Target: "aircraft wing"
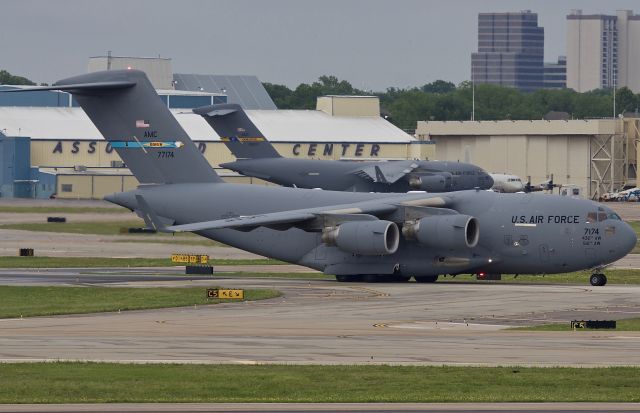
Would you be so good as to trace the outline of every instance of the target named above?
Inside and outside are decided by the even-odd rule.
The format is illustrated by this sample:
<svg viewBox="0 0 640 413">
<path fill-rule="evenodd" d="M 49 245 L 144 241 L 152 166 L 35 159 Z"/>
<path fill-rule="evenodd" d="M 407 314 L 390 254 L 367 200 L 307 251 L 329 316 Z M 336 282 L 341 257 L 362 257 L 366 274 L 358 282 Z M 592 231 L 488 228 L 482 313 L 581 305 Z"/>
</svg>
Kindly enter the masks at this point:
<svg viewBox="0 0 640 413">
<path fill-rule="evenodd" d="M 414 161 L 390 161 L 386 162 L 380 162 L 376 164 L 371 164 L 363 168 L 351 172 L 369 181 L 387 184 L 392 184 L 414 170 L 418 167 L 418 163 Z"/>
<path fill-rule="evenodd" d="M 188 232 L 205 230 L 222 229 L 226 228 L 237 229 L 248 228 L 262 226 L 275 226 L 279 225 L 300 223 L 314 219 L 316 216 L 312 213 L 300 211 L 289 211 L 285 212 L 280 212 L 247 216 L 242 216 L 216 220 L 179 225 L 169 226 L 165 228 L 167 231 L 176 232 Z"/>
<path fill-rule="evenodd" d="M 423 198 L 416 198 L 404 196 L 390 197 L 380 200 L 366 201 L 341 205 L 333 205 L 320 207 L 235 217 L 178 225 L 166 226 L 149 206 L 141 195 L 136 195 L 137 203 L 148 226 L 162 232 L 188 232 L 218 229 L 226 229 L 249 230 L 259 227 L 281 228 L 286 229 L 294 226 L 306 229 L 320 229 L 327 225 L 345 221 L 377 219 L 378 215 L 389 215 L 395 213 L 399 210 L 406 210 L 424 207 L 431 207 L 440 208 L 446 206 L 447 200 L 441 197 Z"/>
</svg>

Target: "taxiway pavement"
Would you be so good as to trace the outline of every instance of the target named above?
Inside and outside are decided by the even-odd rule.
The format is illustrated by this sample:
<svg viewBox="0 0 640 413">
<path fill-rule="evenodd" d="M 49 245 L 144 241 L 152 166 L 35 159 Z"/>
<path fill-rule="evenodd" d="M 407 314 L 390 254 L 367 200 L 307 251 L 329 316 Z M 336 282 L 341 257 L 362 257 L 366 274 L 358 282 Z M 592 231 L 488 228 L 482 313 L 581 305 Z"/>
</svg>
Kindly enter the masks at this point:
<svg viewBox="0 0 640 413">
<path fill-rule="evenodd" d="M 157 310 L 0 320 L 0 361 L 83 360 L 127 362 L 348 364 L 485 365 L 585 366 L 640 365 L 640 332 L 594 331 L 564 332 L 532 332 L 504 329 L 508 327 L 551 322 L 568 322 L 573 319 L 616 319 L 640 316 L 640 286 L 611 285 L 607 286 L 492 284 L 438 282 L 434 284 L 387 284 L 339 283 L 327 280 L 298 280 L 263 278 L 188 277 L 189 281 L 132 272 L 125 278 L 107 278 L 101 273 L 94 274 L 96 283 L 102 285 L 170 286 L 187 285 L 205 287 L 214 285 L 237 288 L 274 288 L 283 292 L 283 297 L 272 300 Z M 24 272 L 11 278 L 39 284 L 47 282 L 36 271 L 30 276 Z M 52 284 L 75 283 L 72 271 L 66 269 L 65 279 L 51 279 Z M 82 281 L 85 285 L 94 283 L 88 274 Z M 0 281 L 12 277 L 5 272 Z"/>
</svg>

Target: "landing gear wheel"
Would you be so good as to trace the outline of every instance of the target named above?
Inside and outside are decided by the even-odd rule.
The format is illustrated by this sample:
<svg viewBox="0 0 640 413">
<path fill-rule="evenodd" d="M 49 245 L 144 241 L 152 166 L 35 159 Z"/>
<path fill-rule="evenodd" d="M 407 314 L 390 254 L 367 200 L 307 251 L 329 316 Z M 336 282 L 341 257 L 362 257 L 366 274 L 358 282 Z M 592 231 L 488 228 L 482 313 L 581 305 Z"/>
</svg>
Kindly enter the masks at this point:
<svg viewBox="0 0 640 413">
<path fill-rule="evenodd" d="M 603 274 L 592 274 L 590 278 L 590 284 L 593 286 L 602 286 L 606 285 L 607 281 L 607 277 Z"/>
<path fill-rule="evenodd" d="M 419 283 L 434 283 L 437 281 L 438 277 L 438 275 L 434 275 L 436 276 L 414 276 L 415 281 Z"/>
<path fill-rule="evenodd" d="M 409 276 L 398 275 L 394 275 L 393 278 L 393 282 L 404 283 L 408 282 L 409 281 L 411 277 Z"/>
</svg>

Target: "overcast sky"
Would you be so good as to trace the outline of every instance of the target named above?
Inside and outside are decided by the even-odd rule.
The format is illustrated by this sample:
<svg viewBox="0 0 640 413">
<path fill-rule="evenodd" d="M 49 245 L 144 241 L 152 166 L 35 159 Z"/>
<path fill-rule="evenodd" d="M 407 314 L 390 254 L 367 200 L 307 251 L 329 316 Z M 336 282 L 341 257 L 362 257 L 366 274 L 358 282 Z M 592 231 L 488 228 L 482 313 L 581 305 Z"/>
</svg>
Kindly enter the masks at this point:
<svg viewBox="0 0 640 413">
<path fill-rule="evenodd" d="M 214 0 L 210 1 L 122 0 L 69 0 L 47 1 L 25 0 L 0 0 L 0 68 L 39 82 L 50 82 L 87 71 L 88 56 L 105 55 L 108 50 L 119 56 L 160 56 L 172 58 L 174 73 L 255 74 L 263 81 L 293 86 L 314 81 L 323 74 L 332 74 L 362 89 L 383 90 L 390 86 L 403 87 L 419 86 L 437 79 L 458 83 L 470 77 L 470 54 L 477 48 L 477 13 L 482 12 L 503 12 L 529 9 L 539 14 L 539 24 L 545 28 L 545 60 L 552 61 L 565 54 L 565 17 L 571 9 L 582 8 L 585 14 L 605 13 L 614 14 L 617 9 L 631 9 L 640 14 L 640 2 L 636 0 L 449 0 L 445 1 L 415 0 Z"/>
</svg>

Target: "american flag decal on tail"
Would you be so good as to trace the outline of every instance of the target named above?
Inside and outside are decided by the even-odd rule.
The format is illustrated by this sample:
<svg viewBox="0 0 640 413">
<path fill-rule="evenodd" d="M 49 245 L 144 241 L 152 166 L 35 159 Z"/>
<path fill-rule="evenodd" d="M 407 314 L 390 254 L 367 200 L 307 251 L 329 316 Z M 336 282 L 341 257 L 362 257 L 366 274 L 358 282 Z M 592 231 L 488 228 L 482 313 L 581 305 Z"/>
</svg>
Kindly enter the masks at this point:
<svg viewBox="0 0 640 413">
<path fill-rule="evenodd" d="M 150 125 L 148 121 L 146 120 L 136 120 L 136 128 L 146 128 L 150 127 Z"/>
</svg>

